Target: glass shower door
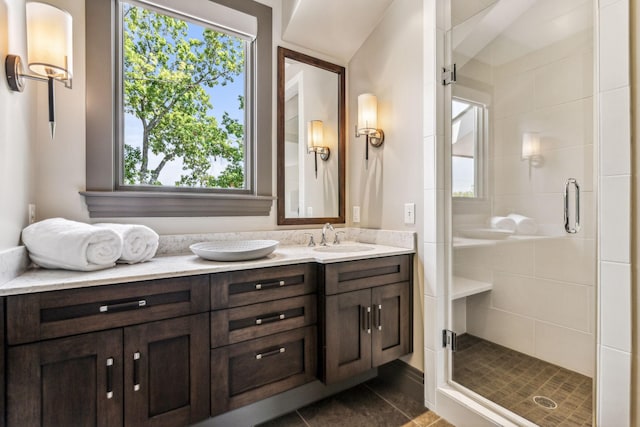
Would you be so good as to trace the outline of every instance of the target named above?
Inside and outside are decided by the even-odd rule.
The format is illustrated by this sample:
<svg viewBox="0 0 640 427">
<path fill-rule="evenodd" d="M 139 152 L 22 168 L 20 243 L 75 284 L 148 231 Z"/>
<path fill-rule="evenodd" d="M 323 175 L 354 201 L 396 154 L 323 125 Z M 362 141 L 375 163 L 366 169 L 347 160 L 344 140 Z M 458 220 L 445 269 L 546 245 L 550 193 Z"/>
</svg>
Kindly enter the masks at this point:
<svg viewBox="0 0 640 427">
<path fill-rule="evenodd" d="M 450 383 L 481 401 L 492 401 L 492 406 L 517 421 L 525 420 L 545 426 L 569 423 L 592 425 L 592 379 L 595 367 L 595 334 L 596 234 L 594 184 L 594 44 L 592 0 L 489 0 L 477 1 L 451 0 L 452 31 L 448 34 L 458 78 L 452 87 L 450 132 L 452 232 L 449 329 L 457 334 L 457 350 L 450 353 Z"/>
</svg>

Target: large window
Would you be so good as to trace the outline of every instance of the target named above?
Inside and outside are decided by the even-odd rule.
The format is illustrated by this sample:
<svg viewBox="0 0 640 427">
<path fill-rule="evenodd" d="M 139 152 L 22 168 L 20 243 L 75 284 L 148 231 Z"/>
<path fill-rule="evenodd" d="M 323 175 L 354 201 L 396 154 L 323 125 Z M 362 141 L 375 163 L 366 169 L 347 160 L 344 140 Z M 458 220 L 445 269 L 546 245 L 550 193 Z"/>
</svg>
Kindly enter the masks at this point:
<svg viewBox="0 0 640 427">
<path fill-rule="evenodd" d="M 102 0 L 87 2 L 87 191 L 83 192 L 92 217 L 128 216 L 213 216 L 268 215 L 272 204 L 271 141 L 271 8 L 250 0 L 198 0 L 190 2 L 175 0 Z M 104 55 L 110 56 L 111 67 L 106 67 Z"/>
<path fill-rule="evenodd" d="M 246 154 L 245 133 L 246 123 L 244 111 L 248 73 L 246 67 L 251 40 L 201 24 L 189 22 L 186 18 L 156 11 L 134 3 L 122 2 L 120 15 L 122 40 L 121 59 L 121 87 L 123 135 L 119 143 L 120 186 L 161 186 L 218 189 L 245 189 Z"/>
</svg>

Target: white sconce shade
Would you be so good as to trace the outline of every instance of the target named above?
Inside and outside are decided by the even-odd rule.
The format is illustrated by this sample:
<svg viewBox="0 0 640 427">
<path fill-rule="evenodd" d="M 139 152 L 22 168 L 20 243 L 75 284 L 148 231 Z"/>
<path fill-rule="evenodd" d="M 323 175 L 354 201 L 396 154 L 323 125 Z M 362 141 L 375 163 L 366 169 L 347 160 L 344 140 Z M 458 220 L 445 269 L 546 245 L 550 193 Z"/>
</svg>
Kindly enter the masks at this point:
<svg viewBox="0 0 640 427">
<path fill-rule="evenodd" d="M 8 86 L 13 91 L 20 92 L 24 90 L 25 79 L 47 82 L 48 89 L 49 122 L 52 140 L 54 138 L 55 128 L 54 99 L 54 81 L 62 82 L 66 88 L 72 89 L 72 52 L 73 48 L 72 31 L 72 17 L 68 12 L 48 4 L 36 2 L 29 2 L 25 4 L 26 14 L 27 43 L 28 51 L 28 67 L 34 74 L 27 74 L 23 73 L 22 58 L 18 55 L 8 54 L 5 59 L 5 69 Z"/>
<path fill-rule="evenodd" d="M 366 145 L 365 158 L 368 162 L 369 152 L 369 144 L 375 147 L 381 146 L 384 141 L 384 134 L 383 130 L 378 128 L 377 121 L 377 97 L 370 93 L 365 93 L 358 96 L 358 120 L 356 124 L 355 134 L 357 138 L 361 135 L 365 135 L 366 138 L 365 147 Z"/>
<path fill-rule="evenodd" d="M 26 6 L 26 20 L 28 44 L 28 67 L 32 72 L 45 77 L 53 77 L 64 80 L 70 79 L 72 75 L 72 17 L 68 12 L 45 3 L 29 2 Z"/>
<path fill-rule="evenodd" d="M 319 120 L 311 120 L 308 125 L 308 150 L 309 152 L 313 151 L 314 147 L 323 147 L 323 122 Z"/>
<path fill-rule="evenodd" d="M 541 146 L 540 137 L 537 132 L 527 132 L 523 133 L 522 140 L 522 152 L 521 159 L 529 161 L 529 171 L 531 175 L 531 167 L 535 167 L 537 168 L 542 166 L 544 161 L 543 157 L 541 154 Z"/>
<path fill-rule="evenodd" d="M 538 133 L 524 133 L 522 139 L 522 160 L 530 159 L 540 155 L 541 151 L 540 140 Z"/>
<path fill-rule="evenodd" d="M 308 124 L 308 136 L 307 141 L 308 153 L 314 153 L 315 174 L 316 180 L 318 167 L 317 161 L 318 153 L 323 161 L 329 160 L 330 152 L 329 147 L 323 146 L 324 135 L 323 124 L 322 120 L 311 120 Z"/>
<path fill-rule="evenodd" d="M 360 133 L 367 134 L 375 133 L 377 129 L 377 98 L 374 94 L 366 93 L 358 96 L 358 119 L 357 128 Z"/>
</svg>

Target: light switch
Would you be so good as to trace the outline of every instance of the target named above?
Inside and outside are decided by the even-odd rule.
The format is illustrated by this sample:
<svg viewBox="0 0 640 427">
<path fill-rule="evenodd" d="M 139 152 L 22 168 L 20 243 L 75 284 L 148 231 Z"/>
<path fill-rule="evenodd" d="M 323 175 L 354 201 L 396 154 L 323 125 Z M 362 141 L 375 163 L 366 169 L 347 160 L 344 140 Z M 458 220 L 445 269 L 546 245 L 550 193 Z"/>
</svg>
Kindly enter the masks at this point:
<svg viewBox="0 0 640 427">
<path fill-rule="evenodd" d="M 360 221 L 360 206 L 353 206 L 353 212 L 352 219 L 354 223 L 359 223 Z"/>
</svg>

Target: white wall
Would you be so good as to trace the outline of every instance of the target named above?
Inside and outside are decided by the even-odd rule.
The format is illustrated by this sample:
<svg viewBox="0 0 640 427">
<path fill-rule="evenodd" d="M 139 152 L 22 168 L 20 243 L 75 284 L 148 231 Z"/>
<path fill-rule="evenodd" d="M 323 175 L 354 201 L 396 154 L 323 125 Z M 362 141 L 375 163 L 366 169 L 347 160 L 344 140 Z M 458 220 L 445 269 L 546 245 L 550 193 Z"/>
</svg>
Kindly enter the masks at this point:
<svg viewBox="0 0 640 427">
<path fill-rule="evenodd" d="M 19 245 L 20 230 L 27 224 L 27 205 L 35 200 L 34 189 L 34 174 L 35 166 L 33 161 L 34 139 L 33 123 L 34 119 L 33 111 L 36 86 L 33 82 L 27 83 L 24 93 L 10 91 L 4 72 L 1 72 L 0 85 L 0 251 Z M 24 0 L 0 0 L 0 57 L 3 63 L 7 54 L 16 54 L 26 59 L 25 20 Z"/>
<path fill-rule="evenodd" d="M 348 68 L 348 133 L 347 156 L 348 164 L 347 217 L 351 219 L 352 206 L 361 206 L 361 222 L 350 224 L 361 227 L 417 231 L 420 243 L 423 226 L 423 151 L 422 142 L 423 98 L 422 94 L 423 82 L 423 35 L 422 0 L 396 0 L 387 10 L 380 23 L 350 61 Z M 368 169 L 365 160 L 365 137 L 356 138 L 353 131 L 357 118 L 357 95 L 367 92 L 374 93 L 378 99 L 378 126 L 385 131 L 385 143 L 379 148 L 370 147 Z M 419 244 L 415 265 L 414 302 L 414 352 L 408 363 L 423 370 L 423 294 L 422 273 L 424 257 L 422 248 Z M 403 224 L 403 205 L 408 202 L 416 203 L 416 224 L 408 225 Z"/>
</svg>

